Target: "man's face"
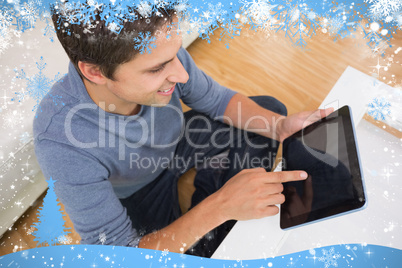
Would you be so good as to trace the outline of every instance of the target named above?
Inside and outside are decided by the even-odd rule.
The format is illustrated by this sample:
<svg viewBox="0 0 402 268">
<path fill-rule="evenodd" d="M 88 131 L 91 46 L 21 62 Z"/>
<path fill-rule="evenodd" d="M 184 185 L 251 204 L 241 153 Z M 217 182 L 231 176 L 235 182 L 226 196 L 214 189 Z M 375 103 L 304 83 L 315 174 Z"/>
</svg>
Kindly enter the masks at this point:
<svg viewBox="0 0 402 268">
<path fill-rule="evenodd" d="M 181 35 L 174 31 L 171 33 L 169 38 L 167 38 L 167 28 L 164 26 L 163 30 L 156 34 L 156 48 L 153 49 L 149 55 L 146 50 L 143 54 L 138 54 L 130 61 L 119 66 L 114 75 L 115 81 L 107 80 L 106 85 L 110 93 L 117 97 L 118 102 L 127 104 L 152 105 L 162 106 L 168 104 L 175 89 L 176 83 L 187 83 L 189 76 L 176 55 L 181 46 Z"/>
</svg>

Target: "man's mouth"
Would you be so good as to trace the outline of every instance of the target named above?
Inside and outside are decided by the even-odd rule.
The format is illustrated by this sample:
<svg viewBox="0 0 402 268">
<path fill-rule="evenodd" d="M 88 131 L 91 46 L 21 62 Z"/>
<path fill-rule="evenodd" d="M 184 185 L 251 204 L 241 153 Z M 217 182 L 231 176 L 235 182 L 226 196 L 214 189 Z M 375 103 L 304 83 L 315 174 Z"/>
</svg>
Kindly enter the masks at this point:
<svg viewBox="0 0 402 268">
<path fill-rule="evenodd" d="M 158 93 L 162 95 L 171 95 L 169 94 L 173 93 L 175 86 L 175 85 L 170 88 L 165 90 L 158 90 Z"/>
</svg>

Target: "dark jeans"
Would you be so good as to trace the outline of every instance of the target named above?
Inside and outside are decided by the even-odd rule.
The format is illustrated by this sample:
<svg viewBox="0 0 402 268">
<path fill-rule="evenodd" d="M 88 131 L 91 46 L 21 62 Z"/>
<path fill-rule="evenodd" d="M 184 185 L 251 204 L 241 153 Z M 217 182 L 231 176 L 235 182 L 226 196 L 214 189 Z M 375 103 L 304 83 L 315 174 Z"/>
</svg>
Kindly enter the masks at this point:
<svg viewBox="0 0 402 268">
<path fill-rule="evenodd" d="M 178 197 L 177 183 L 180 176 L 192 167 L 197 166 L 197 173 L 194 181 L 195 191 L 193 195 L 191 207 L 193 207 L 222 187 L 227 181 L 243 169 L 254 168 L 263 166 L 267 171 L 271 171 L 279 144 L 279 142 L 259 135 L 234 128 L 194 111 L 184 113 L 185 121 L 185 126 L 193 131 L 188 131 L 178 143 L 175 154 L 175 158 L 187 160 L 189 165 L 172 165 L 153 181 L 131 196 L 121 201 L 132 221 L 133 226 L 143 235 L 162 228 L 170 224 L 182 215 L 179 204 Z M 210 257 L 222 241 L 236 221 L 229 221 L 213 230 L 206 235 L 186 253 L 204 257 Z M 250 98 L 264 108 L 286 116 L 286 107 L 273 97 L 259 96 Z M 227 151 L 228 155 L 214 160 L 210 158 Z"/>
</svg>

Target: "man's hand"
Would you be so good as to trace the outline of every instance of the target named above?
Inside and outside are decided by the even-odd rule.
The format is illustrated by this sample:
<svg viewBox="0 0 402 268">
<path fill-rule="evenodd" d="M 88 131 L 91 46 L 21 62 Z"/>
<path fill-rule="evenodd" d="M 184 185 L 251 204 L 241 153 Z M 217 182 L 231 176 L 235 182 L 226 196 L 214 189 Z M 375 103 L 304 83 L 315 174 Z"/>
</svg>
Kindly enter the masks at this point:
<svg viewBox="0 0 402 268">
<path fill-rule="evenodd" d="M 278 123 L 277 131 L 279 138 L 280 142 L 283 142 L 283 140 L 300 130 L 313 123 L 331 114 L 335 110 L 332 108 L 328 108 L 326 109 L 321 109 L 314 111 L 307 111 L 294 114 L 287 117 Z"/>
<path fill-rule="evenodd" d="M 232 178 L 218 191 L 214 194 L 216 207 L 221 211 L 222 221 L 234 219 L 237 220 L 245 220 L 261 218 L 274 215 L 278 213 L 279 209 L 276 205 L 282 204 L 286 199 L 282 193 L 283 189 L 282 183 L 290 181 L 297 181 L 307 179 L 307 173 L 303 171 L 269 172 L 262 168 L 244 170 L 240 172 Z"/>
<path fill-rule="evenodd" d="M 274 215 L 278 213 L 280 209 L 275 205 L 282 204 L 285 200 L 283 193 L 283 182 L 303 180 L 307 178 L 307 173 L 303 171 L 267 172 L 262 168 L 251 169 L 243 170 L 233 177 L 219 190 L 215 193 L 209 196 L 200 203 L 178 219 L 166 227 L 153 233 L 145 235 L 139 243 L 139 247 L 161 250 L 167 248 L 171 252 L 184 252 L 200 238 L 211 230 L 228 220 L 245 220 L 261 218 Z"/>
<path fill-rule="evenodd" d="M 242 129 L 256 133 L 269 138 L 278 140 L 281 142 L 288 137 L 296 132 L 328 115 L 333 112 L 333 108 L 330 108 L 321 110 L 300 112 L 286 117 L 268 110 L 258 105 L 251 99 L 241 94 L 237 93 L 231 99 L 225 111 L 224 118 L 224 122 Z"/>
</svg>

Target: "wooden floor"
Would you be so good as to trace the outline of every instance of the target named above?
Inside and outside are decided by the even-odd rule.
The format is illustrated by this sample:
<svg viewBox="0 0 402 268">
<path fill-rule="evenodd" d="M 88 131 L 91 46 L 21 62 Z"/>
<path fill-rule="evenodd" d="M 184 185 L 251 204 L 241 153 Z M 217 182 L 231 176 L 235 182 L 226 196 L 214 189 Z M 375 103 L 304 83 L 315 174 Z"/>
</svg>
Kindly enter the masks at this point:
<svg viewBox="0 0 402 268">
<path fill-rule="evenodd" d="M 224 48 L 224 43 L 216 40 L 212 40 L 212 45 L 205 44 L 205 42 L 196 42 L 188 50 L 195 60 L 199 67 L 222 84 L 247 95 L 259 95 L 263 94 L 275 96 L 287 106 L 289 114 L 304 110 L 316 109 L 334 85 L 347 66 L 351 66 L 369 75 L 377 75 L 376 67 L 378 59 L 381 66 L 386 66 L 388 62 L 388 57 L 382 58 L 374 55 L 362 39 L 346 39 L 333 42 L 328 36 L 320 35 L 309 40 L 307 49 L 303 50 L 294 46 L 284 38 L 283 34 L 277 34 L 267 39 L 264 35 L 250 31 L 246 31 L 241 37 L 236 37 L 230 44 L 230 49 Z M 381 81 L 385 75 L 387 83 L 391 78 L 391 74 L 399 76 L 394 79 L 401 85 L 402 73 L 402 51 L 396 55 L 392 52 L 397 48 L 388 49 L 394 56 L 394 62 L 387 72 L 380 70 Z M 402 45 L 402 37 L 398 36 L 398 43 Z"/>
<path fill-rule="evenodd" d="M 334 41 L 327 35 L 319 35 L 308 40 L 308 45 L 306 50 L 294 46 L 281 34 L 262 32 L 257 33 L 243 28 L 241 37 L 236 37 L 230 41 L 230 49 L 226 49 L 224 43 L 217 40 L 217 34 L 212 38 L 211 45 L 202 40 L 195 41 L 188 49 L 198 66 L 221 84 L 250 96 L 255 95 L 270 95 L 275 97 L 286 105 L 290 114 L 305 110 L 316 109 L 334 85 L 347 66 L 351 66 L 367 74 L 374 76 L 380 74 L 379 79 L 386 83 L 390 82 L 391 86 L 402 87 L 402 51 L 395 55 L 397 47 L 402 47 L 402 37 L 400 31 L 393 41 L 394 47 L 387 49 L 385 58 L 372 53 L 361 37 Z M 33 236 L 29 234 L 31 226 L 36 220 L 36 211 L 43 200 L 39 201 L 21 218 L 11 230 L 4 234 L 0 242 L 0 256 L 6 254 L 36 246 Z M 193 190 L 192 181 L 195 171 L 191 170 L 179 183 L 181 204 L 184 211 L 189 207 L 191 194 Z M 70 235 L 72 244 L 79 243 L 79 236 L 75 233 Z M 383 67 L 379 70 L 375 68 L 378 63 L 382 66 L 387 66 L 388 72 Z M 68 228 L 73 226 L 66 216 Z"/>
</svg>

